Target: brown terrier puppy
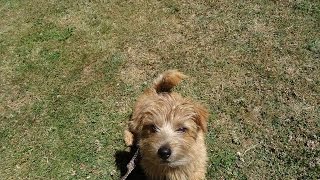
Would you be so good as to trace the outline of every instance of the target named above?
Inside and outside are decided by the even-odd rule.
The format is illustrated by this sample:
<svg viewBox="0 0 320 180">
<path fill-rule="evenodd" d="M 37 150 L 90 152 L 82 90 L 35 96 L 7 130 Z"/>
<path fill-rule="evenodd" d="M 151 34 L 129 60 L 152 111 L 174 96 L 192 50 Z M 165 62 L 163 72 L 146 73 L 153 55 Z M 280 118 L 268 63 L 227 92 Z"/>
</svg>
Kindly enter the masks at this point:
<svg viewBox="0 0 320 180">
<path fill-rule="evenodd" d="M 148 178 L 154 180 L 196 180 L 205 179 L 207 163 L 207 158 L 204 133 L 207 131 L 207 126 L 208 112 L 203 106 L 182 97 L 179 94 L 171 92 L 171 89 L 181 81 L 186 76 L 175 70 L 169 70 L 162 74 L 155 81 L 153 87 L 147 89 L 141 97 L 137 101 L 129 125 L 128 130 L 125 130 L 125 141 L 128 146 L 135 145 L 139 147 L 141 155 L 141 165 Z"/>
</svg>

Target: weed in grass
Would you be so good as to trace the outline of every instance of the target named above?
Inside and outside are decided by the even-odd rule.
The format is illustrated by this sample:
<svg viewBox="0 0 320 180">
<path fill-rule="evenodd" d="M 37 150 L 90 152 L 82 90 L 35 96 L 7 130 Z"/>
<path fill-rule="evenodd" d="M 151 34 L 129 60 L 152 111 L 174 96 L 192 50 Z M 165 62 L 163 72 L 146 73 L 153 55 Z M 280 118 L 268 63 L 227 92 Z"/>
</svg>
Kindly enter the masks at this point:
<svg viewBox="0 0 320 180">
<path fill-rule="evenodd" d="M 319 39 L 315 39 L 317 40 L 314 40 L 308 43 L 307 48 L 307 49 L 316 54 L 320 54 L 320 41 Z"/>
<path fill-rule="evenodd" d="M 53 24 L 51 23 L 45 23 L 43 20 L 39 19 L 41 20 L 37 20 L 33 27 L 32 27 L 34 31 L 30 34 L 29 33 L 26 37 L 22 38 L 22 43 L 27 44 L 52 40 L 64 41 L 71 37 L 74 30 L 71 28 L 60 29 Z"/>
<path fill-rule="evenodd" d="M 110 82 L 113 83 L 115 83 L 115 79 L 114 79 L 116 74 L 119 70 L 122 64 L 123 66 L 124 62 L 124 58 L 119 54 L 114 54 L 108 59 L 106 61 L 104 65 L 104 69 L 105 79 Z"/>
</svg>

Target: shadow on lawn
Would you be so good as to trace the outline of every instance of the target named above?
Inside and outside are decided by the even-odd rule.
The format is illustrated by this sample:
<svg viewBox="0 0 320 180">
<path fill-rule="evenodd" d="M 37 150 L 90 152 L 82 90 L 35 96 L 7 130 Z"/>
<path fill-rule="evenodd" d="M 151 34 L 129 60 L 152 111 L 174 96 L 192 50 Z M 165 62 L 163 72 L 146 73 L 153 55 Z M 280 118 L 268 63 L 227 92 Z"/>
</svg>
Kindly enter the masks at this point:
<svg viewBox="0 0 320 180">
<path fill-rule="evenodd" d="M 118 169 L 121 173 L 121 177 L 125 175 L 127 171 L 127 165 L 133 156 L 136 151 L 136 148 L 131 148 L 131 150 L 130 152 L 124 151 L 117 151 L 115 155 L 116 163 L 116 165 Z M 138 160 L 136 166 L 134 169 L 127 178 L 127 180 L 145 180 L 146 178 L 139 164 L 139 162 Z"/>
</svg>

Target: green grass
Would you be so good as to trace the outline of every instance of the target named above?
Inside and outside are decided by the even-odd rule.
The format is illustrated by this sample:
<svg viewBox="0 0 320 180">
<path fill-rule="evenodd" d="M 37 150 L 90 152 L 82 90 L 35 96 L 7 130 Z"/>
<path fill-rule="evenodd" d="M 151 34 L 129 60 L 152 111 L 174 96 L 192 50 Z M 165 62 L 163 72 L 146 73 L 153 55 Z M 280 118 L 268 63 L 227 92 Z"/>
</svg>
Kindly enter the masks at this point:
<svg viewBox="0 0 320 180">
<path fill-rule="evenodd" d="M 209 161 L 207 179 L 318 179 L 320 168 L 319 146 L 320 134 L 320 2 L 311 0 L 289 1 L 197 1 L 187 2 L 167 0 L 142 2 L 138 1 L 42 1 L 0 0 L 0 178 L 5 179 L 119 179 L 120 170 L 116 161 L 118 153 L 126 150 L 122 137 L 122 132 L 131 113 L 134 101 L 143 90 L 160 73 L 168 69 L 179 69 L 190 77 L 175 89 L 207 105 L 211 113 L 207 138 Z"/>
</svg>

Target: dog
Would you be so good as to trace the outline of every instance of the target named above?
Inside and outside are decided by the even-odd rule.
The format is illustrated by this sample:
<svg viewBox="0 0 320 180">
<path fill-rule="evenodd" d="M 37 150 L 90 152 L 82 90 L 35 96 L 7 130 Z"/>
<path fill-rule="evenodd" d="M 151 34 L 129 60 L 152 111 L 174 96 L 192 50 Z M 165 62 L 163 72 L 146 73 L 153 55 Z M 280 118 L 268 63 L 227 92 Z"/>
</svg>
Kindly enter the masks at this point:
<svg viewBox="0 0 320 180">
<path fill-rule="evenodd" d="M 205 134 L 207 130 L 208 111 L 205 107 L 184 97 L 172 91 L 173 87 L 180 83 L 181 80 L 187 76 L 176 70 L 168 70 L 159 76 L 154 82 L 153 86 L 145 91 L 138 99 L 133 110 L 132 116 L 124 133 L 124 139 L 127 146 L 138 146 L 140 153 L 140 164 L 147 178 L 151 180 L 200 180 L 205 179 L 208 158 L 207 157 L 205 141 Z"/>
</svg>

